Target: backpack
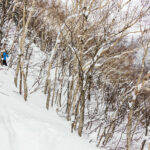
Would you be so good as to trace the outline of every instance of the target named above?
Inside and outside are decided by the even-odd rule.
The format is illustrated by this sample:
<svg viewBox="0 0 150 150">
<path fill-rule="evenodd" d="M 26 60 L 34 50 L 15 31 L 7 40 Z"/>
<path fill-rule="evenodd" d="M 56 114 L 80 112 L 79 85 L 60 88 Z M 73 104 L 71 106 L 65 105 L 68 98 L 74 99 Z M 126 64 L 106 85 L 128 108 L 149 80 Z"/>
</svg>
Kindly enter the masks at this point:
<svg viewBox="0 0 150 150">
<path fill-rule="evenodd" d="M 1 52 L 1 58 L 3 58 L 3 52 Z"/>
</svg>

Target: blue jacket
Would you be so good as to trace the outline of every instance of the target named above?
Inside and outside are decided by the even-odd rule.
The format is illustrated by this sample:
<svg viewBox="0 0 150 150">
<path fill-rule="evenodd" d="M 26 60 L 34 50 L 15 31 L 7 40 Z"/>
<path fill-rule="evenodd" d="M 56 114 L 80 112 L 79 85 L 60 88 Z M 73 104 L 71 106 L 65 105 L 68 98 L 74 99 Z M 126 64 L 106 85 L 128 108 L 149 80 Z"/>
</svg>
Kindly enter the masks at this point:
<svg viewBox="0 0 150 150">
<path fill-rule="evenodd" d="M 8 56 L 6 52 L 3 52 L 3 56 L 4 60 L 6 60 L 6 56 L 7 58 Z"/>
</svg>

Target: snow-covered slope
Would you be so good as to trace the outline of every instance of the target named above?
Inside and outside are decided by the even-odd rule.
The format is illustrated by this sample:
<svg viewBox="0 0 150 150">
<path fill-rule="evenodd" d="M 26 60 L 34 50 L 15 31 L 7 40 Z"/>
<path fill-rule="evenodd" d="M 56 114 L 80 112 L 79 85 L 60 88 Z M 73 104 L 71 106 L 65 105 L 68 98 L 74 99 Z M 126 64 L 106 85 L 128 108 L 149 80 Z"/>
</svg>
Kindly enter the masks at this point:
<svg viewBox="0 0 150 150">
<path fill-rule="evenodd" d="M 58 117 L 54 110 L 50 110 L 48 111 L 41 107 L 40 109 L 39 104 L 43 102 L 44 96 L 37 94 L 29 97 L 28 102 L 24 102 L 23 97 L 18 94 L 18 89 L 14 86 L 13 79 L 13 71 L 4 69 L 0 70 L 0 150 L 97 150 L 94 146 L 88 143 L 85 139 L 81 138 L 74 134 L 70 134 L 70 125 L 65 121 Z"/>
</svg>

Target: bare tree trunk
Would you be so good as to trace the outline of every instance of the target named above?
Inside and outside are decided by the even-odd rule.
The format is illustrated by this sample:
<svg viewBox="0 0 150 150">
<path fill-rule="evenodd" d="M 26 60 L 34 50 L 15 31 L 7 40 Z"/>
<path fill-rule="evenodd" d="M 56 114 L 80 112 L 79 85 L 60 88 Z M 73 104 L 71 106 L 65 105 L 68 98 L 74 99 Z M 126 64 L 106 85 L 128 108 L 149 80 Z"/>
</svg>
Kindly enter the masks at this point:
<svg viewBox="0 0 150 150">
<path fill-rule="evenodd" d="M 79 123 L 78 132 L 79 136 L 82 136 L 82 132 L 84 123 L 84 116 L 85 102 L 85 92 L 83 88 L 83 79 L 84 81 L 83 76 L 80 72 L 80 76 L 79 74 L 80 78 L 79 76 L 80 80 L 79 78 L 80 82 L 80 92 L 81 94 L 79 102 L 80 100 L 80 116 Z"/>
<path fill-rule="evenodd" d="M 15 57 L 13 54 L 15 43 L 18 40 L 19 34 L 16 36 L 17 33 L 18 31 L 18 27 L 15 33 L 15 36 L 14 37 L 16 37 L 16 38 L 14 38 L 12 45 L 9 51 L 9 54 L 12 54 L 10 57 L 10 61 L 9 61 L 9 68 L 11 68 Z M 19 64 L 20 65 L 20 62 L 18 61 Z M 15 85 L 17 85 L 15 84 Z M 17 86 L 16 87 L 17 87 Z"/>
<path fill-rule="evenodd" d="M 28 61 L 26 68 L 26 79 L 28 76 L 28 71 L 30 63 L 30 61 L 32 54 L 32 50 L 29 54 Z"/>
<path fill-rule="evenodd" d="M 71 83 L 70 88 L 68 92 L 70 93 L 68 93 L 68 97 L 67 110 L 67 120 L 69 121 L 71 116 L 69 115 L 72 115 L 71 110 L 73 102 L 73 91 L 74 81 L 74 77 L 73 77 L 71 82 L 70 85 Z"/>
<path fill-rule="evenodd" d="M 20 95 L 22 95 L 22 77 L 21 68 L 20 71 L 20 78 L 19 91 Z"/>
<path fill-rule="evenodd" d="M 51 81 L 52 80 L 48 79 L 48 88 L 47 86 L 48 92 L 46 104 L 46 108 L 49 109 L 49 105 L 51 93 Z"/>
<path fill-rule="evenodd" d="M 80 101 L 78 100 L 76 104 L 75 113 L 75 118 L 73 123 L 72 126 L 72 127 L 75 131 L 77 127 L 77 123 L 79 122 L 79 111 Z"/>
<path fill-rule="evenodd" d="M 16 70 L 15 75 L 14 81 L 16 88 L 17 86 L 18 80 L 18 76 L 20 67 L 20 63 L 21 59 L 20 61 L 21 57 L 22 56 L 19 56 Z"/>
<path fill-rule="evenodd" d="M 71 64 L 69 64 L 69 72 L 70 76 L 69 74 L 68 88 L 67 99 L 67 109 L 66 107 L 67 119 L 69 122 L 70 118 L 70 114 L 72 103 L 71 98 L 72 100 L 72 94 L 73 90 L 72 92 L 73 88 L 74 78 L 74 74 L 72 74 L 72 79 L 70 82 L 71 74 Z"/>
<path fill-rule="evenodd" d="M 61 103 L 62 97 L 62 93 L 64 80 L 64 74 L 65 70 L 64 63 L 64 57 L 62 53 L 61 56 L 62 61 L 60 63 L 62 64 L 59 64 L 63 66 L 62 67 L 60 75 L 60 86 L 59 90 L 57 103 L 60 108 L 62 104 Z"/>
<path fill-rule="evenodd" d="M 128 115 L 128 119 L 127 130 L 127 150 L 131 150 L 131 132 L 132 124 L 132 120 L 133 110 L 131 109 Z"/>
<path fill-rule="evenodd" d="M 58 69 L 58 63 L 59 59 L 58 58 L 55 71 L 55 75 L 54 84 L 53 93 L 51 105 L 53 108 L 54 98 L 55 98 L 56 86 L 57 75 Z"/>
<path fill-rule="evenodd" d="M 24 66 L 23 68 L 24 64 L 24 47 L 26 35 L 28 31 L 28 26 L 32 16 L 33 12 L 33 11 L 35 0 L 32 1 L 31 11 L 29 12 L 29 16 L 28 16 L 26 24 L 25 21 L 26 16 L 25 13 L 26 15 L 25 9 L 26 9 L 24 4 L 23 13 L 23 30 L 20 43 L 20 48 L 21 54 L 20 63 L 20 67 L 21 73 L 23 77 L 24 89 L 24 98 L 25 102 L 27 100 L 28 92 L 27 85 L 27 81 L 26 76 L 24 72 Z"/>
<path fill-rule="evenodd" d="M 44 94 L 46 94 L 48 89 L 48 85 L 49 86 L 48 84 L 51 82 L 49 82 L 50 76 L 50 72 L 52 67 L 53 59 L 55 55 L 58 45 L 59 38 L 60 34 L 58 34 L 54 48 L 52 50 L 50 59 L 48 68 L 46 82 L 45 83 Z"/>
<path fill-rule="evenodd" d="M 77 84 L 75 89 L 74 92 L 72 103 L 72 108 L 73 106 L 72 111 L 72 115 L 76 114 L 75 113 L 75 108 L 77 99 L 77 95 L 79 90 L 79 84 L 77 80 Z M 75 84 L 74 83 L 74 85 L 75 85 Z"/>
</svg>

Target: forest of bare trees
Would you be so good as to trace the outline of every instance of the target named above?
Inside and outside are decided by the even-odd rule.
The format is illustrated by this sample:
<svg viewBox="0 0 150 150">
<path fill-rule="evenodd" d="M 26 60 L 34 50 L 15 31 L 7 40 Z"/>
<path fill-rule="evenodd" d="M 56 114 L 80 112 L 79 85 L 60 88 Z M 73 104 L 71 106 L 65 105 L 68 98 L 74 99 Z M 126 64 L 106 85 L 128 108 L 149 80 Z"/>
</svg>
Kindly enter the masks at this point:
<svg viewBox="0 0 150 150">
<path fill-rule="evenodd" d="M 149 25 L 150 4 L 149 0 L 73 0 L 69 3 L 60 1 L 51 0 L 0 0 L 0 46 L 2 50 L 5 46 L 10 56 L 9 67 L 15 70 L 14 82 L 20 94 L 24 96 L 24 100 L 28 101 L 28 95 L 41 90 L 46 96 L 45 110 L 54 107 L 59 115 L 67 119 L 71 125 L 70 132 L 77 132 L 79 136 L 85 135 L 89 137 L 90 141 L 100 148 L 102 147 L 109 150 L 136 150 L 134 149 L 143 150 L 150 149 L 150 80 L 149 82 L 150 72 L 149 52 L 150 46 L 150 23 Z M 40 63 L 32 65 L 32 56 L 37 54 L 33 52 L 32 44 L 36 45 L 42 52 L 43 54 L 38 61 Z M 27 86 L 31 78 L 34 80 L 32 87 Z M 39 67 L 36 72 L 37 65 Z"/>
</svg>

